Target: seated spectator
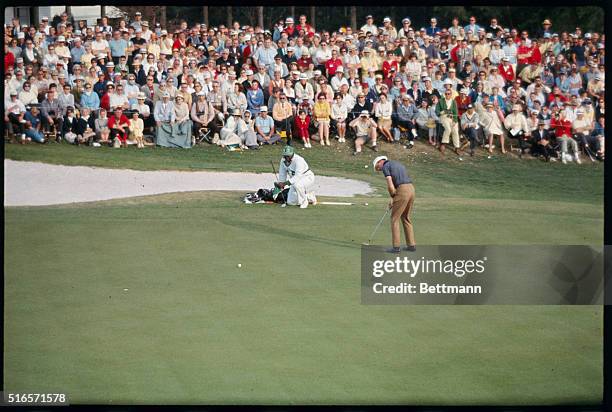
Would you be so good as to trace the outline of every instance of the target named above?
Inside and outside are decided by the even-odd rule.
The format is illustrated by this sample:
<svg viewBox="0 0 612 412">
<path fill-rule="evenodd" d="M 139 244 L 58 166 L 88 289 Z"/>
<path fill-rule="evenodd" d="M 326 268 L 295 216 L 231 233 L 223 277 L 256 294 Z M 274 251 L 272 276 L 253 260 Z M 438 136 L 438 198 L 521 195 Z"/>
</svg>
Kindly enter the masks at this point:
<svg viewBox="0 0 612 412">
<path fill-rule="evenodd" d="M 78 132 L 77 121 L 78 120 L 75 115 L 73 106 L 66 109 L 66 113 L 63 119 L 61 131 L 61 137 L 69 143 L 78 145 L 77 132 Z"/>
<path fill-rule="evenodd" d="M 418 111 L 414 103 L 414 100 L 407 94 L 403 94 L 401 97 L 396 110 L 396 126 L 408 130 L 407 140 L 408 139 L 407 147 L 410 148 L 414 146 L 414 138 L 418 136 L 417 129 L 417 124 L 416 120 Z M 426 99 L 422 99 L 422 101 L 426 101 Z M 426 118 L 424 123 L 427 123 Z"/>
<path fill-rule="evenodd" d="M 288 144 L 290 144 L 292 136 L 293 122 L 293 108 L 292 104 L 288 102 L 287 98 L 284 92 L 279 92 L 279 101 L 274 104 L 272 111 L 272 116 L 274 120 L 275 126 L 276 131 L 285 131 L 287 134 Z"/>
<path fill-rule="evenodd" d="M 139 116 L 139 112 L 136 110 L 132 110 L 132 117 L 129 121 L 129 127 L 128 125 L 129 135 L 129 139 L 136 142 L 138 148 L 145 148 L 144 141 L 144 124 L 143 120 Z"/>
<path fill-rule="evenodd" d="M 605 157 L 605 116 L 600 116 L 597 120 L 594 128 L 591 134 L 591 139 L 596 139 L 597 145 L 593 144 L 597 151 L 597 157 L 603 161 Z M 593 142 L 593 140 L 590 141 Z"/>
<path fill-rule="evenodd" d="M 112 141 L 109 139 L 110 135 L 110 130 L 108 126 L 108 122 L 107 111 L 104 109 L 100 109 L 98 118 L 95 119 L 94 123 L 95 125 L 94 130 L 96 134 L 96 138 L 93 140 L 97 139 L 100 144 L 112 144 Z"/>
<path fill-rule="evenodd" d="M 18 94 L 16 90 L 12 90 L 10 93 L 10 99 L 5 101 L 5 122 L 9 123 L 10 122 L 13 128 L 13 134 L 19 136 L 22 143 L 26 142 L 25 126 L 26 122 L 24 118 L 26 111 L 25 105 L 18 99 Z"/>
<path fill-rule="evenodd" d="M 258 149 L 257 137 L 253 129 L 246 124 L 239 109 L 232 109 L 231 115 L 227 120 L 220 133 L 220 139 L 218 143 L 222 148 L 229 145 L 238 145 L 243 148 L 252 149 Z"/>
<path fill-rule="evenodd" d="M 43 133 L 41 132 L 42 120 L 41 112 L 37 106 L 32 106 L 26 113 L 24 117 L 25 121 L 25 130 L 26 140 L 33 141 L 40 143 L 45 143 L 45 139 Z"/>
<path fill-rule="evenodd" d="M 576 111 L 576 119 L 572 123 L 572 131 L 574 139 L 581 144 L 587 154 L 594 156 L 599 150 L 598 146 L 599 142 L 597 138 L 592 137 L 593 126 L 593 122 L 586 118 L 583 108 Z"/>
<path fill-rule="evenodd" d="M 260 111 L 259 115 L 255 120 L 255 130 L 257 134 L 257 139 L 260 144 L 268 144 L 266 145 L 275 144 L 282 139 L 280 137 L 275 131 L 274 120 L 268 114 L 268 110 L 266 106 L 260 106 L 259 111 Z"/>
<path fill-rule="evenodd" d="M 478 113 L 475 112 L 474 107 L 471 103 L 467 105 L 467 109 L 461 117 L 461 127 L 464 133 L 467 137 L 469 141 L 470 145 L 470 156 L 473 156 L 475 148 L 482 143 L 480 139 L 480 133 L 481 122 Z"/>
<path fill-rule="evenodd" d="M 75 131 L 76 135 L 75 144 L 77 145 L 82 144 L 86 144 L 93 145 L 95 134 L 95 121 L 91 113 L 90 109 L 84 108 L 77 119 L 75 127 Z"/>
<path fill-rule="evenodd" d="M 47 97 L 42 101 L 41 107 L 43 130 L 48 132 L 52 131 L 56 136 L 58 143 L 61 139 L 61 136 L 63 117 L 62 118 L 59 102 L 55 95 L 55 90 L 49 90 L 46 95 Z"/>
<path fill-rule="evenodd" d="M 443 133 L 439 148 L 441 153 L 445 153 L 445 145 L 449 144 L 452 136 L 452 141 L 454 152 L 459 156 L 460 141 L 458 127 L 458 111 L 456 101 L 453 95 L 453 91 L 448 87 L 444 92 L 444 97 L 439 102 L 436 107 L 436 115 L 439 116 L 443 129 Z"/>
<path fill-rule="evenodd" d="M 305 148 L 311 148 L 312 146 L 310 142 L 310 133 L 309 129 L 310 123 L 310 116 L 307 114 L 306 110 L 300 109 L 298 116 L 295 120 L 295 126 L 297 137 L 301 139 L 303 143 Z"/>
<path fill-rule="evenodd" d="M 362 150 L 362 146 L 371 141 L 371 147 L 376 153 L 378 149 L 376 141 L 377 135 L 376 137 L 377 124 L 370 117 L 369 111 L 363 109 L 356 118 L 349 123 L 349 126 L 354 129 L 355 139 L 355 148 L 354 155 L 358 155 Z"/>
<path fill-rule="evenodd" d="M 518 103 L 512 106 L 512 113 L 507 116 L 504 121 L 504 125 L 509 134 L 510 139 L 511 138 L 517 139 L 522 156 L 528 147 L 531 138 L 528 125 L 527 120 L 522 112 L 522 108 Z"/>
<path fill-rule="evenodd" d="M 313 137 L 313 140 L 319 140 L 321 145 L 326 145 L 330 146 L 329 135 L 329 126 L 331 114 L 331 107 L 324 93 L 320 93 L 317 98 L 317 101 L 314 106 L 313 111 L 313 117 L 315 120 L 318 130 L 318 138 Z"/>
<path fill-rule="evenodd" d="M 123 114 L 123 110 L 122 106 L 117 106 L 114 110 L 113 115 L 109 118 L 108 123 L 108 127 L 110 130 L 109 138 L 114 142 L 113 144 L 115 148 L 123 147 L 127 149 L 127 141 L 129 133 L 129 121 L 127 117 Z"/>
<path fill-rule="evenodd" d="M 335 127 L 337 134 L 339 143 L 344 143 L 346 134 L 346 121 L 348 117 L 348 111 L 346 106 L 343 101 L 343 97 L 341 93 L 337 93 L 334 98 L 334 102 L 331 107 L 331 125 Z"/>
<path fill-rule="evenodd" d="M 579 146 L 577 141 L 572 136 L 572 121 L 566 118 L 565 110 L 556 113 L 551 121 L 551 127 L 554 131 L 556 139 L 560 144 L 560 154 L 562 163 L 566 164 L 568 161 L 575 160 L 579 165 L 581 162 L 579 151 Z M 570 156 L 568 150 L 568 145 L 571 145 L 574 156 Z"/>
<path fill-rule="evenodd" d="M 546 122 L 542 120 L 539 120 L 537 129 L 532 132 L 531 136 L 532 142 L 531 153 L 534 157 L 538 157 L 542 156 L 548 162 L 555 161 L 554 154 L 554 150 L 551 144 L 551 139 L 554 138 L 554 134 L 552 137 L 550 131 L 546 129 Z"/>
</svg>

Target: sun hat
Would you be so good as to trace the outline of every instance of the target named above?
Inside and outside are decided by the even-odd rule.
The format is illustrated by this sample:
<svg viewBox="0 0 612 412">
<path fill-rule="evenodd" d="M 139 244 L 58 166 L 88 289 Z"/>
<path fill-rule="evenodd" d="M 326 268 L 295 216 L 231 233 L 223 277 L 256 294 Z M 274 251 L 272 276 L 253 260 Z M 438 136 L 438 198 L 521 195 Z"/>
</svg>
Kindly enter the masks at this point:
<svg viewBox="0 0 612 412">
<path fill-rule="evenodd" d="M 383 156 L 385 155 L 381 156 L 377 156 L 373 161 L 373 163 L 372 163 L 374 168 L 376 167 L 377 163 L 381 161 L 382 160 L 388 160 L 387 156 Z"/>
</svg>

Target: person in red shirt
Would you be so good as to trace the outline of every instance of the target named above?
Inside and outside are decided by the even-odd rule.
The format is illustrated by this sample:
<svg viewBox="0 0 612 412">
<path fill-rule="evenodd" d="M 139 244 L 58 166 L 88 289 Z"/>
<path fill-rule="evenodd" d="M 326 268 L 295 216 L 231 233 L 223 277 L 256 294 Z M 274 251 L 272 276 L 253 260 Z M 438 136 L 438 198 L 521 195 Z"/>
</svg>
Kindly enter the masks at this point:
<svg viewBox="0 0 612 412">
<path fill-rule="evenodd" d="M 467 39 L 463 39 L 458 45 L 451 50 L 450 55 L 452 61 L 456 63 L 459 63 L 459 57 L 458 53 L 464 49 L 468 48 L 468 43 Z"/>
<path fill-rule="evenodd" d="M 388 79 L 389 77 L 390 70 L 392 67 L 395 68 L 396 74 L 399 70 L 399 65 L 393 51 L 389 50 L 386 54 L 386 59 L 383 63 L 382 67 L 384 79 Z"/>
<path fill-rule="evenodd" d="M 463 114 L 467 109 L 468 105 L 472 103 L 471 98 L 468 94 L 470 90 L 464 87 L 460 90 L 460 94 L 455 98 L 455 101 L 457 106 L 458 114 L 458 118 L 460 119 Z"/>
<path fill-rule="evenodd" d="M 172 48 L 175 49 L 179 50 L 182 48 L 186 48 L 187 46 L 187 42 L 185 32 L 181 31 L 178 35 L 178 36 L 174 42 Z"/>
<path fill-rule="evenodd" d="M 325 65 L 328 77 L 330 77 L 334 76 L 338 67 L 342 66 L 342 60 L 338 57 L 338 53 L 336 49 L 333 49 L 331 58 L 325 63 Z"/>
<path fill-rule="evenodd" d="M 110 139 L 116 139 L 125 148 L 127 148 L 127 141 L 129 130 L 129 122 L 127 117 L 123 113 L 122 108 L 119 106 L 115 108 L 113 115 L 109 118 L 108 123 L 108 127 L 110 130 Z"/>
<path fill-rule="evenodd" d="M 527 65 L 541 62 L 541 54 L 537 45 L 533 44 L 530 39 L 522 39 L 521 45 L 517 47 L 517 66 L 516 73 L 520 74 L 523 68 Z"/>
<path fill-rule="evenodd" d="M 554 102 L 558 97 L 561 103 L 566 102 L 568 101 L 567 97 L 563 94 L 558 86 L 555 86 L 550 94 L 548 95 L 547 100 L 547 104 L 549 105 Z"/>
<path fill-rule="evenodd" d="M 579 148 L 578 143 L 572 136 L 572 122 L 564 116 L 566 111 L 562 110 L 554 114 L 549 127 L 554 130 L 556 140 L 560 143 L 561 159 L 564 164 L 573 159 L 568 152 L 568 144 L 572 146 L 572 150 L 574 154 L 574 159 L 579 165 L 581 162 L 579 155 Z"/>
<path fill-rule="evenodd" d="M 299 18 L 299 24 L 294 28 L 296 29 L 298 33 L 303 30 L 304 30 L 305 35 L 310 38 L 314 37 L 315 31 L 313 27 L 307 23 L 307 20 L 306 15 L 301 15 Z"/>
<path fill-rule="evenodd" d="M 102 96 L 100 100 L 100 107 L 104 108 L 107 112 L 110 112 L 111 108 L 110 107 L 110 97 L 113 92 L 114 94 L 114 84 L 109 82 L 106 86 L 106 91 Z"/>
<path fill-rule="evenodd" d="M 307 114 L 305 110 L 301 109 L 300 108 L 298 117 L 295 119 L 294 124 L 295 122 L 296 135 L 301 138 L 306 148 L 311 148 L 309 129 L 310 123 L 310 118 Z"/>
<path fill-rule="evenodd" d="M 287 17 L 285 21 L 286 26 L 285 27 L 283 31 L 287 34 L 290 39 L 298 36 L 299 30 L 298 31 L 294 25 L 294 21 L 292 17 Z"/>
<path fill-rule="evenodd" d="M 509 62 L 509 58 L 507 57 L 503 57 L 501 62 L 498 67 L 498 71 L 499 73 L 504 79 L 507 85 L 513 82 L 515 78 L 515 74 L 512 66 Z"/>
<path fill-rule="evenodd" d="M 5 50 L 4 65 L 5 73 L 7 72 L 9 67 L 14 67 L 15 63 L 15 58 L 14 53 L 10 52 L 9 47 L 7 43 L 5 43 Z"/>
<path fill-rule="evenodd" d="M 305 51 L 297 61 L 297 64 L 299 68 L 304 68 L 305 70 L 309 70 L 308 69 L 313 62 L 308 51 Z"/>
</svg>

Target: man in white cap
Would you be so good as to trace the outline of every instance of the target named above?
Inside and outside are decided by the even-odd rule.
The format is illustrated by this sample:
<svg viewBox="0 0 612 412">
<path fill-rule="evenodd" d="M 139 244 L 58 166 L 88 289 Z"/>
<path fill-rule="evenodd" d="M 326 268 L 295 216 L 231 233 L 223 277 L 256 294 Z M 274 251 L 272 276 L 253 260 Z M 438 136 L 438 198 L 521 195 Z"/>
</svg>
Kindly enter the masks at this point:
<svg viewBox="0 0 612 412">
<path fill-rule="evenodd" d="M 408 174 L 404 165 L 397 161 L 390 160 L 385 156 L 379 156 L 374 159 L 373 164 L 375 171 L 382 171 L 386 180 L 388 192 L 391 198 L 388 207 L 391 211 L 391 226 L 393 247 L 386 251 L 390 253 L 400 253 L 401 249 L 400 221 L 402 222 L 407 247 L 403 250 L 410 251 L 416 251 L 416 244 L 411 217 L 411 213 L 415 197 L 415 189 L 411 178 Z"/>
<path fill-rule="evenodd" d="M 374 24 L 374 20 L 372 15 L 367 15 L 366 18 L 366 24 L 365 24 L 359 29 L 362 31 L 367 34 L 369 32 L 376 35 L 378 34 L 378 29 L 376 25 Z"/>
<path fill-rule="evenodd" d="M 280 137 L 276 132 L 275 129 L 274 121 L 272 117 L 268 115 L 268 110 L 267 106 L 261 106 L 259 110 L 259 115 L 255 120 L 255 130 L 257 134 L 257 139 L 260 144 L 275 144 L 282 139 Z"/>
<path fill-rule="evenodd" d="M 339 66 L 336 70 L 334 75 L 331 79 L 331 87 L 334 92 L 338 92 L 343 84 L 349 86 L 349 84 L 347 80 L 344 75 L 344 70 L 343 66 Z"/>
<path fill-rule="evenodd" d="M 316 204 L 317 202 L 314 192 L 315 176 L 304 158 L 297 154 L 292 146 L 285 146 L 283 150 L 283 158 L 280 163 L 279 170 L 279 182 L 275 182 L 275 186 L 283 191 L 288 184 L 290 187 L 286 201 L 287 205 L 298 205 L 303 209 L 308 207 L 309 203 Z"/>
<path fill-rule="evenodd" d="M 367 110 L 363 110 L 356 118 L 349 123 L 349 126 L 353 128 L 355 133 L 355 150 L 354 155 L 358 155 L 362 150 L 362 146 L 371 141 L 371 147 L 376 153 L 378 150 L 376 140 L 376 135 L 377 125 L 375 121 L 370 118 L 370 114 Z"/>
<path fill-rule="evenodd" d="M 299 81 L 295 85 L 295 96 L 298 103 L 307 102 L 311 108 L 314 104 L 314 89 L 312 85 L 308 80 L 308 75 L 305 73 L 301 73 L 299 76 Z"/>
<path fill-rule="evenodd" d="M 521 151 L 521 158 L 524 153 L 530 139 L 529 128 L 526 117 L 522 112 L 522 108 L 520 104 L 516 104 L 512 106 L 512 111 L 504 120 L 504 125 L 508 132 L 510 138 L 518 139 L 518 144 Z"/>
</svg>

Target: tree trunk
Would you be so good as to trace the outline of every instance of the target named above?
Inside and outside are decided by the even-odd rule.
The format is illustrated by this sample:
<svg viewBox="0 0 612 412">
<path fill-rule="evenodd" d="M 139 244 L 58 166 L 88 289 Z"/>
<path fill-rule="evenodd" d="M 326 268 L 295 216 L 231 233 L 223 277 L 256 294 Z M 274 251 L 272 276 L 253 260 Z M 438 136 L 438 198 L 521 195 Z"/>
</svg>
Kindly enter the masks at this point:
<svg viewBox="0 0 612 412">
<path fill-rule="evenodd" d="M 167 11 L 166 6 L 160 6 L 160 10 L 159 8 L 160 14 L 160 24 L 162 28 L 167 29 Z"/>
<path fill-rule="evenodd" d="M 310 9 L 310 23 L 313 28 L 317 27 L 316 26 L 316 8 L 315 6 L 311 6 Z"/>
<path fill-rule="evenodd" d="M 65 6 L 65 12 L 69 15 L 71 15 L 71 6 Z"/>
<path fill-rule="evenodd" d="M 295 6 L 291 6 L 290 9 L 290 13 L 291 17 L 295 18 L 294 19 L 294 21 L 297 20 L 295 14 Z"/>
<path fill-rule="evenodd" d="M 262 6 L 257 6 L 257 23 L 263 30 L 264 26 L 264 7 Z"/>
<path fill-rule="evenodd" d="M 227 26 L 228 28 L 232 26 L 233 22 L 233 11 L 232 6 L 228 6 L 226 7 L 227 17 Z"/>
<path fill-rule="evenodd" d="M 105 17 L 106 15 L 106 6 L 102 5 L 103 6 L 100 6 L 101 13 L 101 17 Z"/>
<path fill-rule="evenodd" d="M 351 26 L 354 32 L 355 31 L 357 30 L 357 13 L 356 6 L 351 6 L 350 9 L 350 16 Z"/>
<path fill-rule="evenodd" d="M 205 24 L 208 28 L 209 24 L 209 7 L 207 6 L 203 6 L 202 9 L 202 13 L 204 25 Z"/>
</svg>

